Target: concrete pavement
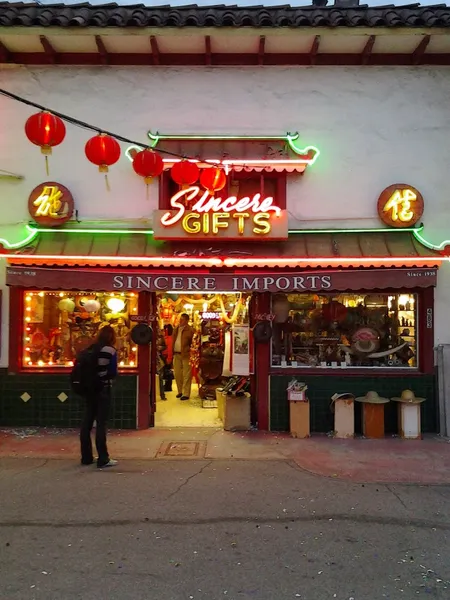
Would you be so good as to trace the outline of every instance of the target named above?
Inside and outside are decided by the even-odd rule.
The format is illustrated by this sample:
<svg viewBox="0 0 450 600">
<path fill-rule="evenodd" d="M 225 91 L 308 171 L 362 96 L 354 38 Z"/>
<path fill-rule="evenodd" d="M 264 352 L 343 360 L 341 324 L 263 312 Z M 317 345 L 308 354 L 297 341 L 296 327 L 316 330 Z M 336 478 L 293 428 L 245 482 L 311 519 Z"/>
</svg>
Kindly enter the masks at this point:
<svg viewBox="0 0 450 600">
<path fill-rule="evenodd" d="M 289 459 L 239 460 L 217 458 L 152 460 L 124 459 L 117 469 L 100 471 L 94 467 L 80 467 L 74 460 L 43 458 L 4 458 L 0 458 L 0 599 L 13 600 L 236 600 L 249 599 L 356 600 L 432 598 L 447 600 L 450 596 L 450 485 L 362 483 L 310 474 Z"/>
<path fill-rule="evenodd" d="M 339 440 L 323 436 L 314 436 L 306 440 L 293 439 L 287 434 L 257 432 L 229 432 L 208 428 L 175 428 L 138 431 L 111 431 L 108 438 L 110 454 L 120 460 L 136 459 L 157 460 L 216 460 L 223 459 L 291 461 L 306 471 L 322 476 L 362 482 L 395 482 L 433 484 L 450 483 L 450 444 L 448 440 L 434 436 L 428 437 L 423 440 L 403 440 L 393 437 L 380 440 L 357 439 Z M 78 431 L 65 430 L 9 429 L 0 431 L 0 457 L 24 457 L 48 459 L 64 458 L 79 461 Z"/>
</svg>

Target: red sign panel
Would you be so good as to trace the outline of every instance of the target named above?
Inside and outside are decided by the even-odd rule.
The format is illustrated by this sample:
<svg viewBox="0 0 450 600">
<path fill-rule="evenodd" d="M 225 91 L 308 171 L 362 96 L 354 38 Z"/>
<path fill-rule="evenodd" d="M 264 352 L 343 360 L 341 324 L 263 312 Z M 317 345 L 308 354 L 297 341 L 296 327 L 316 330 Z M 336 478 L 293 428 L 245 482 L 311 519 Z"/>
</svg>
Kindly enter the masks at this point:
<svg viewBox="0 0 450 600">
<path fill-rule="evenodd" d="M 404 228 L 411 227 L 418 223 L 422 217 L 424 210 L 424 201 L 422 196 L 416 188 L 406 184 L 395 184 L 388 187 L 380 194 L 377 205 L 377 208 L 380 219 L 386 224 L 392 227 L 399 228 Z"/>
<path fill-rule="evenodd" d="M 7 267 L 7 285 L 43 289 L 97 291 L 119 291 L 188 292 L 192 293 L 203 292 L 323 292 L 355 290 L 399 289 L 436 286 L 437 268 L 348 270 L 284 273 L 267 272 L 251 273 L 213 274 L 179 273 L 171 271 L 156 272 L 146 271 L 116 271 L 97 269 L 70 269 L 19 267 Z"/>
<path fill-rule="evenodd" d="M 66 187 L 56 182 L 45 182 L 34 188 L 29 197 L 28 204 L 29 213 L 35 222 L 43 226 L 57 227 L 65 223 L 72 217 L 74 209 L 74 201 L 71 193 Z"/>
</svg>

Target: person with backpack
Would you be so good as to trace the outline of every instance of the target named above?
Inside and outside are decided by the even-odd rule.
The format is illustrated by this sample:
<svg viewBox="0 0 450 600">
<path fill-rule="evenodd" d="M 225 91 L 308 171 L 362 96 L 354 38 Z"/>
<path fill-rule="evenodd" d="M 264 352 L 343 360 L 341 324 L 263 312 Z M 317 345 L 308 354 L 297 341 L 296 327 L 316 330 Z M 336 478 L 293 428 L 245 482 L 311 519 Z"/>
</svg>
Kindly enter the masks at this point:
<svg viewBox="0 0 450 600">
<path fill-rule="evenodd" d="M 75 392 L 85 399 L 85 412 L 80 431 L 81 465 L 90 465 L 94 463 L 91 435 L 94 422 L 96 422 L 96 435 L 95 442 L 98 455 L 97 468 L 114 467 L 118 462 L 110 458 L 107 449 L 107 422 L 111 399 L 112 380 L 117 376 L 117 353 L 115 347 L 116 336 L 113 328 L 108 325 L 100 329 L 94 344 L 82 351 L 78 356 L 73 369 L 71 378 L 72 386 Z"/>
</svg>

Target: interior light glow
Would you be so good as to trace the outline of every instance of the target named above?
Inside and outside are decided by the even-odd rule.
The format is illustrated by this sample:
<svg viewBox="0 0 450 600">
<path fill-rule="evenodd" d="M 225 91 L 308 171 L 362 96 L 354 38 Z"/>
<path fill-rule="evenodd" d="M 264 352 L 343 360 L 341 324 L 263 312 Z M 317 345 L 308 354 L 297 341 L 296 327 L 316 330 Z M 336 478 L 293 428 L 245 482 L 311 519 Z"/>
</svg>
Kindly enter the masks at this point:
<svg viewBox="0 0 450 600">
<path fill-rule="evenodd" d="M 107 299 L 106 306 L 114 313 L 119 313 L 124 309 L 125 305 L 125 301 L 120 298 L 114 297 Z"/>
</svg>

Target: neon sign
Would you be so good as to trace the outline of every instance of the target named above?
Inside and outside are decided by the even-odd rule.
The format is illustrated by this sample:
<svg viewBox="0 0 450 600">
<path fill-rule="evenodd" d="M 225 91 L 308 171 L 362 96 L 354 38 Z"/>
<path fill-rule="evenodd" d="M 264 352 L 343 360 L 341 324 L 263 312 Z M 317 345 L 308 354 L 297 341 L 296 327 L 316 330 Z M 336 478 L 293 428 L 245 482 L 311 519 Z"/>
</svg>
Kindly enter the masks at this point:
<svg viewBox="0 0 450 600">
<path fill-rule="evenodd" d="M 378 202 L 378 213 L 382 221 L 388 225 L 399 228 L 410 227 L 418 222 L 423 215 L 424 205 L 423 198 L 419 191 L 411 186 L 404 184 L 395 184 L 385 189 L 380 196 Z"/>
<path fill-rule="evenodd" d="M 184 239 L 192 237 L 208 238 L 221 236 L 230 239 L 248 238 L 253 239 L 269 238 L 274 239 L 284 239 L 288 235 L 286 211 L 282 211 L 279 207 L 275 205 L 273 197 L 262 197 L 260 193 L 240 198 L 236 196 L 232 196 L 225 198 L 216 198 L 207 191 L 202 190 L 196 185 L 176 193 L 170 200 L 171 211 L 156 211 L 153 226 L 155 239 Z"/>
</svg>

